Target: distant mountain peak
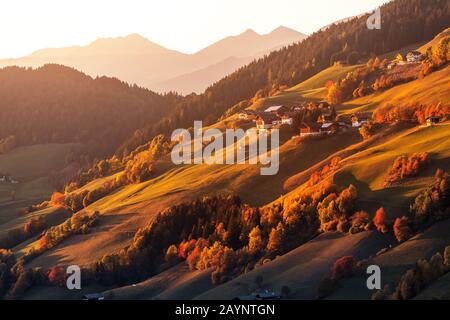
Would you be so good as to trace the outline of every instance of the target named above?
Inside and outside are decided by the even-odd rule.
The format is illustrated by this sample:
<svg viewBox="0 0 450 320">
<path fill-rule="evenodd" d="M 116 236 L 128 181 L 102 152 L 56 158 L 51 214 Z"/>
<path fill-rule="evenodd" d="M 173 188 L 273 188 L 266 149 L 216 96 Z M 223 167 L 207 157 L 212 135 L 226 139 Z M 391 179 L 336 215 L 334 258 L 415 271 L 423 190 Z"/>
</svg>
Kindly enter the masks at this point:
<svg viewBox="0 0 450 320">
<path fill-rule="evenodd" d="M 242 33 L 240 34 L 243 35 L 248 35 L 255 36 L 259 36 L 259 34 L 252 29 L 250 28 L 249 28 Z"/>
<path fill-rule="evenodd" d="M 293 29 L 284 26 L 280 26 L 270 32 L 269 35 L 304 35 L 304 34 Z"/>
</svg>

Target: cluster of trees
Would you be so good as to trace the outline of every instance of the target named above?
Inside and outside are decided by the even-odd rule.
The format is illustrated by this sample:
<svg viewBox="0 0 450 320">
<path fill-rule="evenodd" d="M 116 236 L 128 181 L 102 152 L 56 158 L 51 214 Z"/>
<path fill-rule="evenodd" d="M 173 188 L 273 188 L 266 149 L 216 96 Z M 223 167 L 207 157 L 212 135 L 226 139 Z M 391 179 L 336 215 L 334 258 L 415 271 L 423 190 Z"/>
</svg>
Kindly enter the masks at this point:
<svg viewBox="0 0 450 320">
<path fill-rule="evenodd" d="M 153 171 L 155 161 L 161 158 L 169 153 L 172 147 L 172 143 L 163 135 L 161 134 L 156 136 L 149 142 L 140 146 L 126 156 L 121 161 L 115 154 L 110 158 L 97 161 L 92 167 L 85 169 L 80 169 L 75 178 L 67 184 L 64 189 L 66 194 L 72 192 L 77 189 L 84 186 L 93 180 L 109 176 L 123 170 L 124 174 L 116 179 L 114 186 L 104 186 L 104 189 L 114 190 L 119 187 L 126 184 L 146 181 Z"/>
<path fill-rule="evenodd" d="M 47 283 L 47 278 L 45 272 L 40 268 L 25 268 L 23 260 L 17 260 L 14 254 L 10 250 L 0 249 L 0 298 L 3 297 L 13 299 L 20 297 L 27 289 L 34 285 L 45 284 Z"/>
<path fill-rule="evenodd" d="M 388 171 L 385 179 L 384 186 L 387 187 L 391 186 L 395 183 L 403 180 L 407 178 L 416 176 L 426 167 L 429 162 L 429 157 L 427 152 L 423 152 L 421 153 L 416 153 L 409 155 L 403 155 L 396 158 L 392 166 Z"/>
<path fill-rule="evenodd" d="M 331 192 L 317 205 L 317 209 L 320 222 L 320 227 L 322 231 L 331 231 L 336 230 L 345 232 L 348 225 L 348 219 L 355 213 L 355 208 L 357 197 L 357 189 L 352 185 L 338 193 L 339 192 Z"/>
<path fill-rule="evenodd" d="M 393 228 L 394 234 L 399 242 L 406 241 L 416 233 L 424 229 L 437 222 L 450 218 L 450 174 L 440 169 L 438 169 L 435 176 L 435 181 L 427 188 L 418 195 L 416 197 L 413 203 L 410 207 L 410 215 L 398 217 L 394 222 Z"/>
<path fill-rule="evenodd" d="M 10 151 L 16 147 L 17 145 L 17 140 L 15 136 L 13 135 L 11 135 L 5 138 L 1 139 L 0 140 L 0 154 L 4 154 Z"/>
<path fill-rule="evenodd" d="M 345 256 L 336 260 L 330 269 L 329 273 L 323 277 L 319 284 L 318 291 L 318 295 L 319 299 L 324 298 L 334 292 L 342 279 L 349 278 L 353 276 L 358 273 L 363 272 L 362 263 L 357 261 L 351 256 Z"/>
<path fill-rule="evenodd" d="M 317 185 L 320 182 L 330 173 L 335 171 L 340 167 L 340 163 L 342 159 L 338 156 L 332 158 L 329 165 L 328 164 L 324 166 L 321 170 L 318 170 L 312 173 L 307 183 L 307 186 L 310 187 Z"/>
<path fill-rule="evenodd" d="M 80 169 L 76 177 L 65 186 L 65 193 L 71 192 L 81 187 L 94 180 L 111 175 L 120 170 L 123 169 L 123 163 L 115 156 L 110 157 L 112 158 L 107 159 L 103 159 L 98 161 L 88 169 Z"/>
<path fill-rule="evenodd" d="M 437 116 L 441 117 L 444 122 L 450 113 L 450 106 L 439 103 L 438 104 L 426 105 L 418 105 L 414 106 L 408 105 L 397 106 L 387 105 L 381 108 L 377 108 L 374 112 L 373 117 L 376 122 L 381 123 L 391 123 L 397 121 L 411 121 L 422 124 L 426 123 L 426 119 L 431 116 Z"/>
<path fill-rule="evenodd" d="M 378 123 L 373 121 L 369 121 L 369 122 L 364 123 L 359 130 L 359 132 L 363 139 L 366 140 L 373 136 L 375 134 L 381 129 L 381 125 Z"/>
<path fill-rule="evenodd" d="M 89 213 L 83 212 L 77 213 L 60 225 L 54 226 L 46 230 L 39 238 L 37 246 L 31 248 L 23 257 L 24 262 L 30 261 L 37 256 L 61 243 L 65 239 L 75 234 L 84 234 L 88 233 L 90 228 L 94 226 L 97 222 L 100 214 L 97 211 L 93 213 Z"/>
<path fill-rule="evenodd" d="M 413 204 L 411 205 L 410 210 L 412 214 L 412 219 L 416 228 L 424 228 L 436 222 L 446 219 L 450 217 L 450 175 L 448 172 L 444 172 L 442 169 L 438 169 L 436 173 L 434 183 L 416 197 Z"/>
<path fill-rule="evenodd" d="M 450 246 L 446 246 L 442 255 L 440 252 L 435 253 L 429 260 L 423 259 L 418 260 L 415 267 L 406 271 L 398 282 L 394 292 L 391 292 L 388 284 L 381 290 L 379 290 L 372 295 L 372 300 L 407 300 L 412 298 L 418 294 L 434 281 L 450 271 Z"/>
<path fill-rule="evenodd" d="M 388 62 L 386 59 L 382 61 L 377 57 L 369 60 L 367 64 L 349 73 L 343 78 L 336 81 L 329 81 L 326 85 L 328 91 L 327 94 L 327 101 L 332 104 L 337 104 L 352 98 L 364 96 L 373 92 L 372 86 L 368 85 L 382 70 L 386 69 Z"/>
<path fill-rule="evenodd" d="M 420 77 L 424 77 L 436 70 L 448 64 L 450 60 L 450 36 L 446 36 L 440 40 L 437 44 L 427 49 L 424 62 L 422 64 L 422 68 L 420 73 Z"/>
<path fill-rule="evenodd" d="M 29 219 L 25 224 L 21 227 L 16 228 L 9 231 L 6 238 L 0 240 L 0 248 L 4 248 L 8 249 L 13 247 L 32 237 L 36 235 L 44 229 L 45 225 L 45 221 L 43 217 L 39 215 L 39 217 Z"/>
</svg>

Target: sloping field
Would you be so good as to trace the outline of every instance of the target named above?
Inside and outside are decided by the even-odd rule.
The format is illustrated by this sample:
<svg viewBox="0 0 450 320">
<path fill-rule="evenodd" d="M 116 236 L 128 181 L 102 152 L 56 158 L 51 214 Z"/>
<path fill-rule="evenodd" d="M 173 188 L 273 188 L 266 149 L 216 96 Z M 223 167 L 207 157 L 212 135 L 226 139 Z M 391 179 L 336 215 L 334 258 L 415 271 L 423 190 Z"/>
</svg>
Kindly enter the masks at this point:
<svg viewBox="0 0 450 320">
<path fill-rule="evenodd" d="M 365 203 L 365 209 L 372 211 L 383 205 L 389 214 L 393 217 L 403 214 L 415 196 L 433 181 L 433 177 L 437 168 L 447 168 L 450 164 L 450 125 L 444 123 L 443 125 L 423 128 L 417 127 L 401 132 L 399 135 L 380 144 L 349 157 L 343 161 L 344 167 L 335 175 L 334 180 L 338 185 L 347 185 L 351 183 L 357 187 L 360 197 Z M 407 179 L 398 187 L 385 188 L 383 184 L 387 171 L 398 156 L 406 154 L 418 153 L 425 152 L 429 153 L 431 161 L 426 170 L 417 177 Z"/>
<path fill-rule="evenodd" d="M 446 105 L 450 104 L 450 65 L 445 68 L 435 72 L 422 79 L 418 79 L 392 88 L 382 92 L 378 92 L 373 94 L 346 102 L 336 108 L 338 113 L 351 114 L 358 112 L 373 112 L 377 107 L 391 106 L 414 106 L 422 104 L 427 105 L 442 103 Z"/>
<path fill-rule="evenodd" d="M 187 300 L 192 298 L 201 293 L 213 288 L 211 281 L 211 270 L 197 271 L 190 271 L 186 263 L 183 262 L 145 281 L 135 284 L 106 291 L 104 295 L 106 299 L 135 300 L 162 299 L 160 300 Z"/>
<path fill-rule="evenodd" d="M 294 299 L 317 299 L 317 288 L 322 277 L 327 274 L 332 264 L 340 257 L 350 255 L 358 259 L 365 259 L 390 243 L 391 239 L 376 232 L 364 232 L 354 235 L 344 235 L 340 233 L 329 233 L 323 234 L 303 245 L 280 257 L 226 283 L 196 297 L 196 299 L 232 299 L 238 296 L 249 294 L 257 288 L 255 279 L 258 275 L 263 277 L 263 288 L 272 290 L 281 291 L 282 286 L 288 286 L 292 293 L 289 298 Z"/>
<path fill-rule="evenodd" d="M 65 157 L 71 148 L 77 144 L 44 144 L 17 148 L 4 155 L 0 155 L 0 173 L 7 173 L 20 183 L 12 184 L 8 182 L 0 182 L 0 224 L 15 218 L 19 208 L 35 204 L 49 197 L 54 190 L 48 183 L 48 175 L 54 170 L 59 170 L 65 167 Z M 13 200 L 11 196 L 12 192 L 16 193 Z"/>
<path fill-rule="evenodd" d="M 380 255 L 379 255 L 367 262 L 380 266 L 381 270 L 381 274 L 382 288 L 388 283 L 393 288 L 396 283 L 407 269 L 412 268 L 419 259 L 424 258 L 429 259 L 435 252 L 442 252 L 446 245 L 450 245 L 450 234 L 448 231 L 450 227 L 450 220 L 438 223 L 424 232 L 415 236 L 407 241 Z M 364 277 L 358 276 L 341 282 L 341 288 L 329 297 L 329 299 L 370 299 L 373 292 L 367 289 Z M 434 289 L 430 287 L 428 292 L 424 292 L 428 297 Z M 440 278 L 436 283 L 436 286 L 444 285 Z"/>
</svg>

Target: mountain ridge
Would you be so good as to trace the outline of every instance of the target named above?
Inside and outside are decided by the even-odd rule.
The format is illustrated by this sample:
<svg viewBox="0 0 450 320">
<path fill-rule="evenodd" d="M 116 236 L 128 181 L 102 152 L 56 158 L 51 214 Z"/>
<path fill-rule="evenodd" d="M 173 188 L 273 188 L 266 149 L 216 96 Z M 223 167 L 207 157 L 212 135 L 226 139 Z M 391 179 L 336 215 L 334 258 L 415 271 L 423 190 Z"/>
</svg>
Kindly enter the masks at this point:
<svg viewBox="0 0 450 320">
<path fill-rule="evenodd" d="M 50 63 L 60 64 L 75 68 L 91 76 L 103 76 L 116 77 L 128 82 L 137 84 L 144 87 L 162 92 L 175 91 L 186 94 L 193 91 L 200 92 L 204 90 L 207 85 L 219 80 L 242 65 L 275 49 L 304 39 L 306 35 L 285 27 L 279 27 L 267 34 L 261 35 L 250 29 L 237 35 L 224 38 L 192 54 L 185 53 L 167 48 L 152 41 L 136 33 L 118 37 L 100 38 L 86 45 L 82 45 L 56 48 L 46 48 L 34 51 L 29 55 L 23 57 L 0 60 L 0 67 L 14 65 L 30 67 L 37 67 Z M 216 69 L 212 76 L 207 77 L 207 72 L 202 72 L 200 79 L 191 79 L 190 83 L 193 90 L 178 90 L 177 83 L 169 80 L 211 67 Z M 244 58 L 240 64 L 226 62 L 232 57 Z M 216 65 L 220 63 L 224 66 L 222 70 L 218 70 Z M 121 65 L 128 65 L 122 69 Z"/>
</svg>

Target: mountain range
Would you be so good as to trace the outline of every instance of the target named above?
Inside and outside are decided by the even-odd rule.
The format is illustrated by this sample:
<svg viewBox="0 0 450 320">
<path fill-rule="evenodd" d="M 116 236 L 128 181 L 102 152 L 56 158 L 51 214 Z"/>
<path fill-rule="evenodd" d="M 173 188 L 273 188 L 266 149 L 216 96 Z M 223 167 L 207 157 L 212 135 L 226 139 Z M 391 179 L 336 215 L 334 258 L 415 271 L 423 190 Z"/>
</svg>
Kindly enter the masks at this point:
<svg viewBox="0 0 450 320">
<path fill-rule="evenodd" d="M 78 69 L 92 76 L 110 76 L 160 92 L 174 91 L 185 94 L 204 91 L 208 86 L 255 59 L 282 47 L 303 40 L 307 35 L 285 27 L 279 27 L 268 34 L 261 35 L 250 29 L 236 36 L 227 37 L 193 54 L 187 54 L 165 48 L 137 34 L 131 34 L 124 37 L 99 39 L 85 46 L 76 46 L 60 48 L 52 48 L 39 50 L 25 57 L 0 60 L 0 67 L 13 65 L 38 67 L 48 63 L 57 63 Z"/>
</svg>

